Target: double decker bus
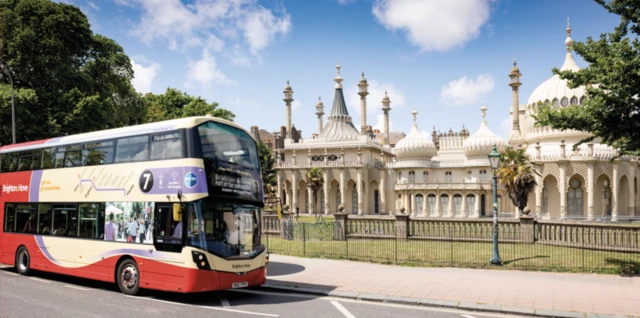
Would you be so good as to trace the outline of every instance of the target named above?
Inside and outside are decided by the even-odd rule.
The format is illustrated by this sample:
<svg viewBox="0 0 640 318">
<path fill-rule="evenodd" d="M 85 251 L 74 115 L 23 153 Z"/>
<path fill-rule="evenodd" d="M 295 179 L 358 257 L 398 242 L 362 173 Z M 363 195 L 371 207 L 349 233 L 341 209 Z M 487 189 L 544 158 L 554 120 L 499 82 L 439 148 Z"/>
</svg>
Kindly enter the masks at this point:
<svg viewBox="0 0 640 318">
<path fill-rule="evenodd" d="M 15 266 L 19 274 L 28 275 L 32 269 L 115 283 L 124 294 L 135 295 L 141 288 L 185 293 L 257 286 L 265 284 L 268 255 L 261 241 L 261 213 L 264 198 L 256 141 L 246 130 L 231 122 L 209 116 L 179 119 L 61 137 L 0 147 L 0 257 L 0 263 Z"/>
</svg>

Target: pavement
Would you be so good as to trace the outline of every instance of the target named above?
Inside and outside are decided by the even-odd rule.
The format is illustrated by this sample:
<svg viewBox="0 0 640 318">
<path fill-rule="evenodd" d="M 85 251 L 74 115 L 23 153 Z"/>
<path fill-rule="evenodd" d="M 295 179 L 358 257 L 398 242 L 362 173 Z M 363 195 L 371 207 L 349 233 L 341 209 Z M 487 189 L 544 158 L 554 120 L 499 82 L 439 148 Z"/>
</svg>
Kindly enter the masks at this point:
<svg viewBox="0 0 640 318">
<path fill-rule="evenodd" d="M 292 257 L 272 254 L 268 268 L 266 289 L 321 295 L 374 302 L 430 306 L 531 316 L 560 317 L 640 317 L 640 276 L 628 277 L 612 275 L 560 273 L 450 268 L 421 268 L 374 264 L 359 262 Z"/>
<path fill-rule="evenodd" d="M 515 317 L 506 315 L 439 308 L 422 307 L 360 301 L 336 297 L 285 293 L 253 289 L 190 294 L 181 294 L 152 291 L 144 291 L 141 296 L 130 297 L 122 294 L 115 285 L 65 276 L 34 271 L 31 276 L 20 276 L 12 269 L 0 269 L 0 317 L 46 317 L 50 318 L 63 317 L 154 317 L 223 317 L 227 318 L 246 317 L 286 317 L 305 318 L 326 317 L 349 318 L 361 317 L 374 318 L 398 317 L 409 318 L 482 318 Z"/>
</svg>

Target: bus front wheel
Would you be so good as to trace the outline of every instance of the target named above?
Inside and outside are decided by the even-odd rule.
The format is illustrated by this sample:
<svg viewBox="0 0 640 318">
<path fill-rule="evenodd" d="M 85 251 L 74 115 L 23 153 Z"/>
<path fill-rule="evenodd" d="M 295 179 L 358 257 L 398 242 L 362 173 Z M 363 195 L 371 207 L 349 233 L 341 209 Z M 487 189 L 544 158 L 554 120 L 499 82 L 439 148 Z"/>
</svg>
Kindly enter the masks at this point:
<svg viewBox="0 0 640 318">
<path fill-rule="evenodd" d="M 22 246 L 21 246 L 16 254 L 15 266 L 17 270 L 18 273 L 22 275 L 29 275 L 30 271 L 30 256 L 28 251 L 26 247 Z"/>
<path fill-rule="evenodd" d="M 119 288 L 124 294 L 130 295 L 134 295 L 138 293 L 140 287 L 139 272 L 137 265 L 135 261 L 131 259 L 125 259 L 119 264 L 116 277 Z"/>
</svg>

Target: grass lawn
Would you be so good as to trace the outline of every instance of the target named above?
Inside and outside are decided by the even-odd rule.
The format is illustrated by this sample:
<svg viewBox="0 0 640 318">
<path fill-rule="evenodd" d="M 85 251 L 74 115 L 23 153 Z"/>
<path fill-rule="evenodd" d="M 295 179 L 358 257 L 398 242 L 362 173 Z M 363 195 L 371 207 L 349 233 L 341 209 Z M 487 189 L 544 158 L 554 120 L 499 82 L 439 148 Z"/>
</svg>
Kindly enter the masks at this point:
<svg viewBox="0 0 640 318">
<path fill-rule="evenodd" d="M 466 242 L 423 240 L 367 239 L 349 239 L 345 241 L 333 241 L 333 227 L 316 224 L 311 229 L 301 230 L 295 229 L 292 234 L 294 240 L 287 240 L 275 235 L 269 235 L 262 238 L 271 253 L 294 256 L 362 261 L 375 263 L 430 267 L 436 266 L 482 268 L 516 269 L 524 270 L 573 272 L 586 272 L 616 274 L 640 273 L 640 253 L 591 250 L 579 248 L 539 244 L 509 243 L 503 242 L 499 243 L 499 252 L 504 265 L 498 267 L 488 264 L 492 251 L 492 242 Z M 315 235 L 308 235 L 311 231 Z"/>
</svg>

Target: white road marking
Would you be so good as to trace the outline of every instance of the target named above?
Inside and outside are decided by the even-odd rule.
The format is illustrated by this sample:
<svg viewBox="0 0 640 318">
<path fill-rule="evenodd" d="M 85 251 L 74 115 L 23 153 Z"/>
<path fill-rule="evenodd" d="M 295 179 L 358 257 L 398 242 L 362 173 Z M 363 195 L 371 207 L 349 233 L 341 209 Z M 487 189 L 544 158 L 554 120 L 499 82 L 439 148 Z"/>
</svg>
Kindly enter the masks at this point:
<svg viewBox="0 0 640 318">
<path fill-rule="evenodd" d="M 355 318 L 355 316 L 353 315 L 345 308 L 339 303 L 336 301 L 331 301 L 331 305 L 332 303 L 345 317 L 350 318 Z"/>
<path fill-rule="evenodd" d="M 64 286 L 67 287 L 72 288 L 84 291 L 88 291 L 93 289 L 89 288 L 85 288 L 77 286 L 67 284 L 67 285 Z"/>
<path fill-rule="evenodd" d="M 197 307 L 213 310 L 240 313 L 253 315 L 273 317 L 279 317 L 278 315 L 253 312 L 223 308 L 215 307 L 204 306 L 198 305 L 200 306 L 194 306 Z M 125 297 L 141 299 L 149 300 L 175 305 L 191 306 L 193 305 L 181 303 L 162 300 L 146 297 L 139 297 L 127 295 L 125 295 Z"/>
<path fill-rule="evenodd" d="M 466 318 L 475 318 L 475 317 L 470 315 L 462 314 L 461 316 L 465 317 Z"/>
<path fill-rule="evenodd" d="M 221 298 L 220 301 L 222 305 L 224 308 L 228 308 L 231 307 L 231 306 L 228 300 L 224 298 Z"/>
<path fill-rule="evenodd" d="M 30 277 L 30 279 L 46 283 L 50 283 L 50 281 L 38 278 L 32 277 Z"/>
</svg>

